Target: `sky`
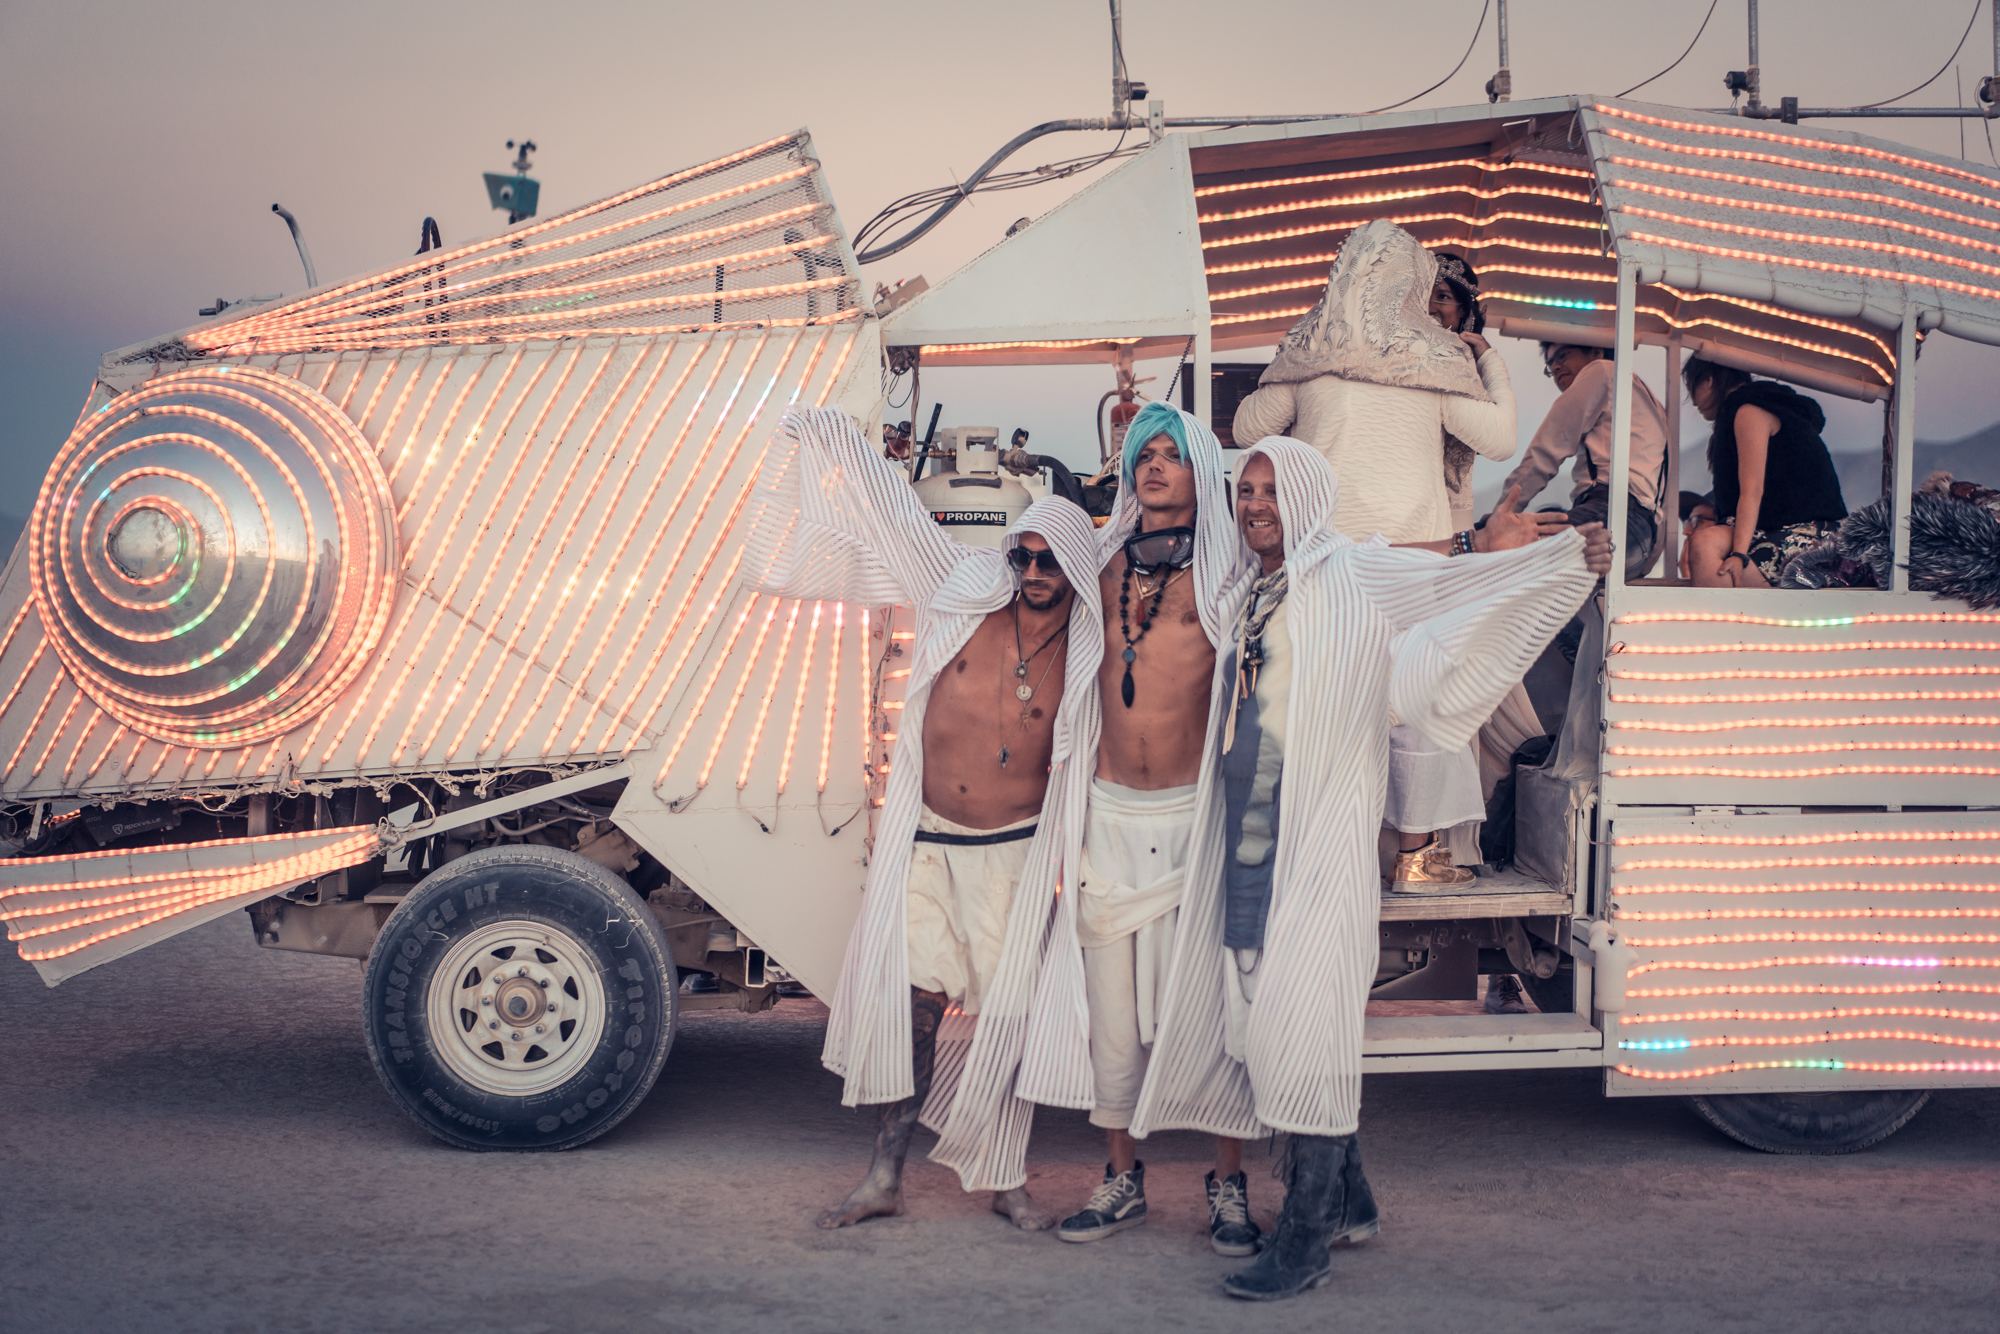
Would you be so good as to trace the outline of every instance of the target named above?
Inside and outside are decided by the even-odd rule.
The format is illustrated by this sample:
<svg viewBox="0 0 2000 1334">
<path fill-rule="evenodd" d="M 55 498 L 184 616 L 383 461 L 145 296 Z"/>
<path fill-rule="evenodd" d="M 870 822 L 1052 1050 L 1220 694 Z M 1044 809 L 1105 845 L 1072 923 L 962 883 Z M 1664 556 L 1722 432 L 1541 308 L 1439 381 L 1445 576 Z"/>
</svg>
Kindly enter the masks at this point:
<svg viewBox="0 0 2000 1334">
<path fill-rule="evenodd" d="M 1018 131 L 1046 120 L 1109 112 L 1109 26 L 1102 0 L 1014 0 L 1006 5 L 768 0 L 752 5 L 599 2 L 588 5 L 177 0 L 174 4 L 0 1 L 0 384 L 0 520 L 26 515 L 42 472 L 69 431 L 103 352 L 187 326 L 215 299 L 303 291 L 302 267 L 273 201 L 297 215 L 323 284 L 378 268 L 413 253 L 426 214 L 452 245 L 500 230 L 479 175 L 507 167 L 506 139 L 533 138 L 543 217 L 798 127 L 809 126 L 849 234 L 894 197 L 961 178 Z M 1235 0 L 1229 5 L 1125 0 L 1128 66 L 1175 115 L 1353 112 L 1400 100 L 1442 78 L 1465 51 L 1486 0 Z M 1944 63 L 1973 11 L 1968 0 L 1765 0 L 1760 9 L 1765 100 L 1795 94 L 1807 106 L 1874 102 L 1913 87 Z M 1514 0 L 1509 9 L 1515 98 L 1620 91 L 1668 65 L 1696 33 L 1710 0 Z M 937 369 L 924 377 L 924 399 L 946 403 L 945 423 L 1030 427 L 1035 448 L 1080 462 L 1096 456 L 1091 411 L 1112 375 L 1093 367 Z M 975 200 L 910 249 L 865 271 L 870 284 L 924 274 L 933 284 L 998 240 L 1015 217 L 1044 213 L 1092 177 Z M 1940 337 L 1925 352 L 1918 394 L 1919 436 L 1955 440 L 2000 419 L 1990 387 L 2000 350 Z M 1745 65 L 1745 0 L 1716 0 L 1712 21 L 1685 62 L 1637 96 L 1679 106 L 1722 106 L 1722 73 Z M 1981 121 L 1823 121 L 1944 153 L 1992 162 Z M 1492 13 L 1462 71 L 1415 107 L 1479 103 L 1497 57 Z M 1554 397 L 1530 345 L 1501 339 L 1520 398 L 1524 440 Z M 1839 451 L 1877 448 L 1881 409 L 1827 399 L 1829 445 Z M 1966 102 L 1993 64 L 1990 0 L 1983 0 L 1958 62 Z M 1017 168 L 1109 147 L 1115 135 L 1079 134 L 1040 139 L 1011 162 Z M 1910 104 L 1958 102 L 1950 71 Z M 1482 461 L 1477 479 L 1488 491 L 1506 467 Z M 1658 362 L 1642 358 L 1641 371 L 1662 391 Z"/>
</svg>

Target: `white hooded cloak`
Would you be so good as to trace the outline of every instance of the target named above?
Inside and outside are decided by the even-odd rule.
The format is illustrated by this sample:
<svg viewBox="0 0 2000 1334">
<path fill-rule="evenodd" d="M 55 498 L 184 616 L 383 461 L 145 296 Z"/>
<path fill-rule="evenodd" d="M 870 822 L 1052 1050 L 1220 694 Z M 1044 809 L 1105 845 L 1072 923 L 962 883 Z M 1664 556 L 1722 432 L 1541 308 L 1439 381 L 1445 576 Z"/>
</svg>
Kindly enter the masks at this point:
<svg viewBox="0 0 2000 1334">
<path fill-rule="evenodd" d="M 1385 792 L 1390 712 L 1445 748 L 1461 747 L 1596 585 L 1574 530 L 1513 552 L 1453 558 L 1350 541 L 1333 526 L 1339 484 L 1320 452 L 1297 440 L 1273 437 L 1254 447 L 1273 461 L 1286 546 L 1287 610 L 1293 658 L 1272 894 L 1242 1062 L 1225 1054 L 1223 807 L 1214 722 L 1205 749 L 1196 826 L 1169 984 L 1132 1133 L 1185 1128 L 1248 1139 L 1279 1131 L 1316 1135 L 1352 1134 L 1358 1126 L 1364 1009 L 1378 962 L 1380 887 L 1375 846 Z"/>
<path fill-rule="evenodd" d="M 1017 587 L 1002 551 L 961 546 L 931 521 L 902 471 L 881 457 L 846 414 L 821 408 L 788 411 L 771 440 L 753 499 L 744 583 L 781 596 L 915 606 L 917 617 L 911 673 L 863 901 L 832 1005 L 822 1062 L 844 1078 L 844 1105 L 900 1101 L 914 1093 L 907 924 L 909 866 L 922 800 L 924 718 L 932 685 L 988 614 L 1007 606 Z M 984 999 L 956 1086 L 942 1052 L 925 1119 L 941 1136 L 930 1157 L 957 1170 L 967 1191 L 1021 1187 L 1033 1105 L 1014 1092 L 1033 1008 L 1053 1016 L 1084 1014 L 1081 962 L 1074 947 L 1048 949 L 1050 940 L 1073 941 L 1072 905 L 1057 894 L 1057 875 L 1080 846 L 1094 747 L 1097 669 L 1104 645 L 1095 530 L 1084 511 L 1054 497 L 1033 504 L 1007 531 L 1037 533 L 1047 541 L 1073 583 L 1064 696 L 1056 714 L 1049 785 L 1009 916 L 998 969 Z M 1046 1023 L 1041 1038 L 1051 1069 L 1088 1068 L 1081 1024 Z M 1070 1088 L 1072 1099 L 1088 1098 L 1087 1086 Z"/>
</svg>

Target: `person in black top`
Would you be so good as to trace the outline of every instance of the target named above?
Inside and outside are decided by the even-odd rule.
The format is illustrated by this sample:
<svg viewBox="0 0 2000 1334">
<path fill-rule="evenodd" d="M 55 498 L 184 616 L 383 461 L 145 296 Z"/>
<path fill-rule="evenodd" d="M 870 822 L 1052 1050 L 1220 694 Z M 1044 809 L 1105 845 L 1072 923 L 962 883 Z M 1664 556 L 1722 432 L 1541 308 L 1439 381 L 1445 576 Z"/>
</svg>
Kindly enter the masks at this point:
<svg viewBox="0 0 2000 1334">
<path fill-rule="evenodd" d="M 1685 566 L 1697 587 L 1775 587 L 1786 561 L 1826 539 L 1847 515 L 1835 467 L 1820 434 L 1826 419 L 1818 403 L 1780 382 L 1752 379 L 1746 372 L 1699 358 L 1690 358 L 1683 371 L 1684 384 L 1697 411 L 1714 425 L 1707 456 L 1714 484 L 1714 523 L 1689 533 Z"/>
</svg>

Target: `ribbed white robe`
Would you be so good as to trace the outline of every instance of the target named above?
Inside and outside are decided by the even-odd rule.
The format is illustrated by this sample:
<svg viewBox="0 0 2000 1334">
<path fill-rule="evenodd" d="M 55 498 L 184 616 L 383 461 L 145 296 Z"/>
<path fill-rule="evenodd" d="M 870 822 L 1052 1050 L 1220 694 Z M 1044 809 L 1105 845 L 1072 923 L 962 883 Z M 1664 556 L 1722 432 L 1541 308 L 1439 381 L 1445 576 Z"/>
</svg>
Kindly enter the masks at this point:
<svg viewBox="0 0 2000 1334">
<path fill-rule="evenodd" d="M 922 807 L 923 727 L 931 686 L 987 615 L 1006 606 L 1017 587 L 1000 551 L 962 546 L 933 524 L 901 470 L 883 459 L 845 414 L 823 408 L 788 411 L 774 434 L 758 479 L 743 579 L 747 586 L 782 596 L 915 605 L 917 617 L 909 687 L 876 834 L 868 882 L 831 1009 L 822 1062 L 844 1078 L 843 1101 L 847 1106 L 897 1101 L 914 1094 L 906 923 L 912 839 Z M 1034 503 L 1008 531 L 1040 533 L 1070 574 L 1073 586 L 1064 697 L 1057 711 L 1049 786 L 1009 917 L 998 969 L 982 1005 L 956 1089 L 934 1089 L 926 1108 L 943 1108 L 933 1159 L 957 1170 L 967 1191 L 1021 1187 L 1032 1106 L 1014 1090 L 1033 1006 L 1048 1011 L 1038 1037 L 1056 1068 L 1087 1064 L 1082 975 L 1067 903 L 1058 903 L 1057 875 L 1080 847 L 1093 748 L 1078 742 L 1096 736 L 1096 673 L 1104 644 L 1095 531 L 1085 512 L 1062 499 Z"/>
<path fill-rule="evenodd" d="M 1379 883 L 1376 842 L 1386 791 L 1387 733 L 1391 711 L 1443 747 L 1461 747 L 1595 586 L 1575 531 L 1508 553 L 1454 558 L 1347 541 L 1333 526 L 1338 489 L 1331 466 L 1309 445 L 1280 436 L 1254 448 L 1273 460 L 1286 539 L 1287 611 L 1294 657 L 1272 900 L 1242 1063 L 1225 1055 L 1222 801 L 1211 729 L 1173 969 L 1133 1133 L 1186 1127 L 1239 1138 L 1260 1137 L 1274 1130 L 1317 1135 L 1352 1134 L 1358 1125 L 1364 1009 L 1378 960 Z"/>
</svg>

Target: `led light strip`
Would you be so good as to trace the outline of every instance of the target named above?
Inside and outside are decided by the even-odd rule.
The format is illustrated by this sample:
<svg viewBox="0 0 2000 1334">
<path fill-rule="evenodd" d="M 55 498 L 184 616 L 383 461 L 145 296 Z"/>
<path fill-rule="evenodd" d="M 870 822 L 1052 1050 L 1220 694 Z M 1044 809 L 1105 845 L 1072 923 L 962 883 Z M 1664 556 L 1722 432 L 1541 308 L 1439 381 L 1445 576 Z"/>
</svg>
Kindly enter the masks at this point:
<svg viewBox="0 0 2000 1334">
<path fill-rule="evenodd" d="M 462 364 L 457 357 L 439 358 L 440 369 L 427 392 L 422 405 L 394 460 L 385 470 L 393 493 L 404 466 L 419 437 L 440 393 L 454 371 Z M 386 450 L 388 444 L 389 428 L 385 428 L 385 434 L 377 452 Z M 390 429 L 394 424 L 397 417 L 392 414 Z"/>
<path fill-rule="evenodd" d="M 759 660 L 780 600 L 774 596 L 769 602 L 764 618 L 750 648 L 745 669 L 739 674 L 708 754 L 697 779 L 697 792 L 705 788 L 720 750 L 726 739 L 749 678 Z"/>
<path fill-rule="evenodd" d="M 1617 213 L 1701 229 L 1780 242 L 1784 244 L 1860 250 L 1909 258 L 1986 275 L 2000 275 L 2000 266 L 1983 262 L 1892 243 L 1840 237 L 1795 233 L 1682 215 L 1621 202 L 1612 207 Z M 1906 281 L 1931 282 L 1925 275 L 1903 275 Z"/>
<path fill-rule="evenodd" d="M 1725 1035 L 1695 1038 L 1621 1040 L 1618 1045 L 1621 1050 L 1644 1051 L 1676 1051 L 1715 1047 L 1773 1047 L 1819 1045 L 1849 1041 L 1906 1041 L 1978 1049 L 2000 1048 L 2000 1040 L 1903 1030 L 1861 1030 L 1857 1031 L 1780 1035 Z"/>
<path fill-rule="evenodd" d="M 70 724 L 79 706 L 87 697 L 81 689 L 72 691 L 70 699 L 29 775 L 30 780 L 37 778 L 48 761 L 57 743 Z"/>
<path fill-rule="evenodd" d="M 1930 726 L 1985 727 L 2000 726 L 2000 716 L 1944 715 L 1864 715 L 1852 717 L 1819 719 L 1807 718 L 1756 718 L 1714 723 L 1671 723 L 1646 720 L 1624 720 L 1610 722 L 1609 727 L 1614 730 L 1640 730 L 1676 733 L 1707 733 L 1758 728 L 1811 728 L 1889 726 Z"/>
<path fill-rule="evenodd" d="M 1935 691 L 1916 690 L 1881 692 L 1847 691 L 1789 691 L 1758 694 L 1638 695 L 1610 693 L 1611 702 L 1651 705 L 1705 705 L 1730 703 L 1751 704 L 1802 702 L 1966 701 L 2000 699 L 2000 691 Z"/>
<path fill-rule="evenodd" d="M 1792 956 L 1729 962 L 1706 960 L 1660 960 L 1643 962 L 1628 970 L 1628 978 L 1660 970 L 1684 970 L 1718 972 L 1752 971 L 1778 967 L 1811 966 L 1847 966 L 1903 968 L 2000 968 L 2000 959 L 1980 958 L 1965 959 L 1928 957 L 1902 958 L 1883 956 Z M 1665 991 L 1642 993 L 1628 989 L 1627 995 L 1648 994 L 1668 995 L 1695 994 L 1691 992 Z M 1933 990 L 1930 983 L 1915 990 Z M 2000 987 L 1981 988 L 2000 993 Z M 1852 994 L 1878 994 L 1872 991 Z M 1965 987 L 1948 988 L 1962 991 Z M 1947 989 L 1940 984 L 1937 989 Z"/>
<path fill-rule="evenodd" d="M 1994 289 L 1921 274 L 1806 259 L 1783 254 L 1715 246 L 1645 232 L 1631 231 L 1626 234 L 1628 240 L 1696 253 L 1747 260 L 1762 264 L 1776 264 L 1822 272 L 1831 272 L 1878 279 L 1886 282 L 1916 285 L 1951 291 L 1991 300 L 1995 294 Z M 1926 256 L 1942 263 L 1946 257 Z M 1809 241 L 1809 238 L 1794 238 L 1792 242 Z"/>
<path fill-rule="evenodd" d="M 1628 654 L 1691 655 L 1721 653 L 1807 653 L 1881 651 L 1963 651 L 2000 652 L 2000 642 L 1941 640 L 1894 641 L 1868 640 L 1856 643 L 1795 644 L 1757 643 L 1671 646 L 1667 645 L 1627 645 L 1617 648 L 1616 652 Z"/>
<path fill-rule="evenodd" d="M 409 279 L 422 280 L 445 266 L 446 277 L 453 271 L 447 266 L 461 258 L 493 250 L 503 250 L 493 261 L 557 246 L 574 245 L 655 221 L 672 213 L 702 207 L 725 198 L 811 174 L 808 166 L 616 222 L 604 227 L 528 245 L 528 239 L 669 188 L 708 173 L 757 157 L 779 146 L 797 141 L 795 135 L 787 135 L 693 168 L 687 169 L 617 194 L 599 202 L 445 252 L 429 255 L 422 261 L 382 275 L 363 278 L 328 291 L 317 299 L 324 304 L 361 292 L 360 300 L 374 302 L 382 285 Z M 277 311 L 232 322 L 228 329 L 255 329 L 279 323 Z"/>
<path fill-rule="evenodd" d="M 1889 365 L 1894 366 L 1895 352 L 1885 340 L 1864 326 L 1836 321 L 1789 310 L 1782 307 L 1735 296 L 1702 292 L 1687 292 L 1663 282 L 1651 285 L 1656 290 L 1669 294 L 1684 303 L 1718 302 L 1754 312 L 1824 329 L 1867 341 L 1879 349 Z M 1738 330 L 1739 326 L 1718 323 L 1718 327 Z M 1688 323 L 1712 322 L 1703 318 Z"/>
<path fill-rule="evenodd" d="M 499 354 L 497 349 L 487 355 L 470 374 L 425 453 L 417 474 L 395 516 L 398 528 L 407 520 L 424 488 L 439 454 L 449 439 L 466 402 L 484 378 Z M 418 532 L 408 544 L 404 556 L 404 569 L 408 569 L 414 561 L 415 552 L 437 507 L 434 502 Z M 487 399 L 489 407 L 495 396 L 503 392 L 522 354 L 518 348 L 510 361 L 501 383 Z M 454 459 L 462 460 L 476 440 L 476 430 L 462 441 Z M 389 480 L 393 491 L 398 478 L 392 474 Z"/>
<path fill-rule="evenodd" d="M 1668 1072 L 1643 1070 L 1623 1064 L 1612 1066 L 1614 1070 L 1633 1077 L 1660 1080 L 1679 1080 L 1771 1069 L 1816 1069 L 1834 1071 L 1846 1070 L 1885 1073 L 1987 1073 L 2000 1071 L 2000 1062 L 1886 1062 L 1839 1060 L 1792 1060 L 1777 1061 L 1736 1062 L 1697 1070 Z"/>
<path fill-rule="evenodd" d="M 1781 770 L 1758 770 L 1692 766 L 1671 766 L 1647 769 L 1621 769 L 1610 771 L 1614 777 L 1704 776 L 1727 778 L 1802 778 L 1857 775 L 1892 775 L 1915 776 L 1929 775 L 2000 776 L 2000 767 L 1974 766 L 1930 766 L 1853 765 Z"/>
<path fill-rule="evenodd" d="M 1984 908 L 1910 909 L 1878 909 L 1870 907 L 1843 909 L 1796 909 L 1764 908 L 1735 910 L 1707 909 L 1673 912 L 1625 910 L 1614 907 L 1613 918 L 1622 921 L 1650 921 L 1763 920 L 1930 919 L 1980 919 L 2000 917 L 2000 909 Z"/>
<path fill-rule="evenodd" d="M 874 685 L 870 668 L 872 653 L 870 646 L 871 610 L 863 606 L 860 613 L 858 679 L 860 694 L 861 745 L 860 756 L 864 799 L 868 798 L 873 791 L 872 753 L 874 745 Z M 888 622 L 885 615 L 885 628 Z"/>
<path fill-rule="evenodd" d="M 778 778 L 777 793 L 781 798 L 787 784 L 800 719 L 803 714 L 803 708 L 819 633 L 820 621 L 824 603 L 816 601 L 808 631 L 793 712 L 789 719 Z M 746 782 L 749 767 L 747 758 L 743 773 Z M 837 651 L 833 660 L 837 667 Z M 743 781 L 739 781 L 739 790 L 743 785 Z"/>
<path fill-rule="evenodd" d="M 2000 1013 L 1919 1006 L 1861 1006 L 1844 1009 L 1836 1008 L 1800 1011 L 1701 1011 L 1654 1015 L 1621 1014 L 1621 1024 L 1628 1025 L 1725 1021 L 1750 1022 L 1804 1022 L 1861 1018 L 1896 1017 L 1921 1017 L 1970 1022 L 2000 1022 Z"/>
<path fill-rule="evenodd" d="M 821 753 L 816 780 L 816 793 L 823 794 L 828 782 L 834 722 L 840 688 L 840 674 L 842 657 L 841 646 L 844 623 L 844 603 L 836 603 L 832 645 L 830 651 L 828 695 L 821 740 Z"/>
<path fill-rule="evenodd" d="M 52 702 L 62 687 L 71 683 L 67 674 L 58 663 L 54 678 L 3 771 L 11 777 L 28 745 L 39 728 Z"/>
<path fill-rule="evenodd" d="M 130 729 L 121 722 L 113 732 L 96 758 L 83 774 L 83 781 L 87 782 L 94 777 L 104 765 L 111 752 Z M 132 752 L 134 758 L 146 738 L 140 737 Z M 129 758 L 125 769 L 130 770 Z"/>
<path fill-rule="evenodd" d="M 1843 843 L 1872 842 L 1989 841 L 2000 840 L 2000 830 L 1971 829 L 1931 831 L 1892 830 L 1755 836 L 1694 833 L 1620 835 L 1613 838 L 1613 846 L 1688 845 L 1723 846 L 1806 846 Z"/>
<path fill-rule="evenodd" d="M 777 692 L 779 679 L 783 673 L 802 602 L 793 600 L 773 662 L 771 676 L 767 687 L 760 698 L 751 735 L 745 750 L 737 784 L 738 793 L 747 786 L 749 775 L 768 715 L 771 704 Z M 757 661 L 753 658 L 753 669 Z"/>
<path fill-rule="evenodd" d="M 696 721 L 704 710 L 707 700 L 730 657 L 746 622 L 756 605 L 759 595 L 753 594 L 740 613 L 674 743 L 652 785 L 656 789 L 663 783 Z"/>
<path fill-rule="evenodd" d="M 1544 186 L 1504 186 L 1490 190 L 1464 184 L 1448 184 L 1429 188 L 1389 191 L 1307 200 L 1291 200 L 1253 208 L 1198 215 L 1198 224 L 1207 225 L 1238 221 L 1309 209 L 1359 207 L 1452 195 L 1467 195 L 1482 201 L 1492 201 L 1516 195 L 1523 195 L 1560 200 L 1592 207 L 1595 202 L 1591 196 Z"/>
<path fill-rule="evenodd" d="M 1865 667 L 1813 670 L 1735 669 L 1700 672 L 1644 672 L 1627 669 L 1613 669 L 1610 673 L 1613 677 L 1632 680 L 1675 681 L 1750 679 L 1792 680 L 1843 679 L 1874 677 L 1962 676 L 1969 675 L 2000 675 L 2000 667 L 1990 666 L 1924 666 Z"/>
<path fill-rule="evenodd" d="M 1201 198 L 1228 193 L 1366 178 L 1429 172 L 1461 167 L 1475 168 L 1483 172 L 1525 170 L 1592 180 L 1594 174 L 1587 170 L 1529 161 L 1497 160 L 1485 157 L 1468 157 L 1430 163 L 1410 164 L 1255 181 L 1237 182 L 1201 187 L 1194 190 L 1194 197 Z"/>
<path fill-rule="evenodd" d="M 1385 220 L 1404 226 L 1428 222 L 1447 222 L 1471 228 L 1484 228 L 1506 222 L 1525 222 L 1603 232 L 1609 227 L 1601 218 L 1581 219 L 1511 212 L 1501 212 L 1478 216 L 1452 212 L 1431 213 L 1391 216 Z M 1360 223 L 1338 222 L 1304 226 L 1250 234 L 1203 239 L 1201 243 L 1204 252 L 1214 249 L 1337 232 L 1353 231 Z"/>
<path fill-rule="evenodd" d="M 1738 895 L 1824 892 L 1855 893 L 2000 893 L 2000 884 L 1965 882 L 1854 882 L 1813 882 L 1774 884 L 1722 885 L 1679 883 L 1636 885 L 1618 884 L 1613 892 L 1620 897 L 1663 894 Z"/>
<path fill-rule="evenodd" d="M 1614 868 L 1617 872 L 1630 872 L 1639 870 L 1692 869 L 1734 871 L 1795 867 L 1862 866 L 2000 865 L 2000 856 L 1952 853 L 1912 857 L 1891 857 L 1872 855 L 1836 857 L 1769 858 L 1725 861 L 1692 859 L 1633 859 L 1617 863 Z"/>
<path fill-rule="evenodd" d="M 1881 227 L 1991 253 L 2000 253 L 2000 245 L 1890 218 L 1870 217 L 1838 210 L 1809 208 L 1792 205 L 1711 195 L 1623 179 L 1613 179 L 1609 185 L 1643 193 L 1713 206 L 1730 207 L 1838 222 L 1865 227 Z M 1671 214 L 1648 214 L 1648 216 L 1679 217 Z M 1871 244 L 1852 240 L 1851 245 Z"/>
<path fill-rule="evenodd" d="M 1646 938 L 1625 937 L 1624 943 L 1634 948 L 1663 949 L 1748 944 L 1805 943 L 1964 945 L 1985 945 L 2000 944 L 2000 934 L 1956 934 L 1868 932 L 1743 932 L 1730 935 Z"/>
<path fill-rule="evenodd" d="M 1609 262 L 1600 246 L 1570 246 L 1548 243 L 1534 243 L 1506 237 L 1440 238 L 1419 242 L 1428 248 L 1481 249 L 1496 247 L 1530 253 L 1567 255 Z M 1206 266 L 1204 271 L 1207 276 L 1324 264 L 1329 266 L 1338 256 L 1338 250 L 1310 255 Z"/>
<path fill-rule="evenodd" d="M 864 311 L 846 305 L 829 314 L 811 317 L 762 317 L 731 320 L 638 326 L 603 326 L 580 329 L 481 332 L 481 342 L 500 343 L 538 343 L 561 342 L 580 337 L 615 337 L 639 340 L 701 334 L 759 332 L 775 329 L 816 327 L 857 323 L 865 318 Z M 354 345 L 376 351 L 435 347 L 434 337 L 395 340 L 374 338 Z M 300 342 L 315 348 L 321 345 L 311 338 L 301 338 Z"/>
<path fill-rule="evenodd" d="M 93 707 L 91 715 L 77 736 L 64 765 L 60 782 L 63 788 L 69 788 L 74 767 L 86 743 L 98 725 L 106 716 L 102 709 Z M 61 729 L 57 729 L 60 736 Z"/>
<path fill-rule="evenodd" d="M 1824 152 L 1866 157 L 1966 181 L 1990 190 L 1993 182 L 1978 174 L 1921 159 L 1874 148 L 1756 130 L 1673 121 L 1641 114 L 1627 109 L 1598 104 L 1592 109 L 1601 114 L 1691 134 L 1756 140 Z M 1638 137 L 1611 127 L 1601 127 L 1598 132 L 1638 141 L 1670 151 L 1722 156 L 1750 156 L 1726 150 L 1701 149 Z M 1811 170 L 1853 171 L 1792 158 L 1774 157 L 1759 160 Z M 1867 171 L 1920 189 L 1941 190 L 1945 188 L 1917 180 Z M 2000 201 L 1990 201 L 1969 193 L 1952 191 L 1958 197 L 2000 208 Z"/>
<path fill-rule="evenodd" d="M 1752 186 L 1757 189 L 1847 200 L 1897 208 L 1969 226 L 2000 231 L 2000 223 L 1968 214 L 1935 207 L 1889 194 L 1869 191 L 1853 191 L 1701 169 L 1684 164 L 1608 155 L 1603 160 L 1610 164 Z M 1815 165 L 1812 170 L 1829 170 Z"/>
<path fill-rule="evenodd" d="M 1777 618 L 1718 612 L 1634 612 L 1621 614 L 1611 619 L 1614 625 L 1666 622 L 1689 623 L 1728 623 L 1791 628 L 1841 628 L 1856 625 L 1898 623 L 2000 623 L 2000 614 L 1923 612 L 1919 613 L 1870 613 L 1839 617 L 1813 618 Z"/>
<path fill-rule="evenodd" d="M 1731 744 L 1708 747 L 1659 747 L 1614 745 L 1606 747 L 1606 753 L 1614 755 L 1659 758 L 1685 758 L 1707 756 L 1753 756 L 1895 751 L 1929 751 L 1984 752 L 2000 751 L 2000 742 L 1942 740 L 1924 741 L 1850 741 L 1759 746 Z"/>
<path fill-rule="evenodd" d="M 921 346 L 922 355 L 983 352 L 1019 348 L 1054 350 L 1064 350 L 1082 347 L 1127 346 L 1138 344 L 1143 339 L 1136 337 L 1048 341 L 1017 341 L 986 343 L 969 343 Z"/>
<path fill-rule="evenodd" d="M 1931 981 L 1919 983 L 1867 986 L 1855 986 L 1835 984 L 1794 984 L 1746 985 L 1736 984 L 1699 987 L 1657 988 L 1627 988 L 1627 998 L 1659 999 L 1719 995 L 1868 995 L 1963 994 L 2000 995 L 2000 985 Z M 1625 1017 L 1624 1022 L 1649 1022 L 1641 1018 Z"/>
</svg>

